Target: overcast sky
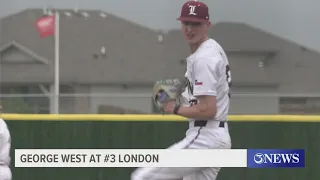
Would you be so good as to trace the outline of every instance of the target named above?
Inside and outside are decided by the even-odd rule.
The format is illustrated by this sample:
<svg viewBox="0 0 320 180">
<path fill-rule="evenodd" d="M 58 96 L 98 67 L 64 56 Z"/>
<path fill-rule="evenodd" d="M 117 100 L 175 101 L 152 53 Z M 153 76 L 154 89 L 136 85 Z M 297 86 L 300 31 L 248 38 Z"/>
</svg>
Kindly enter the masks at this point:
<svg viewBox="0 0 320 180">
<path fill-rule="evenodd" d="M 320 31 L 320 25 L 319 21 L 320 13 L 319 9 L 320 1 L 312 0 L 248 0 L 202 0 L 210 7 L 211 19 L 214 23 L 223 21 L 236 22 L 243 22 L 266 31 L 314 49 L 320 52 L 320 38 L 318 34 Z M 23 0 L 5 0 L 1 2 L 0 11 L 0 15 L 3 16 L 26 8 L 43 7 L 46 5 L 50 5 L 54 7 L 71 8 L 77 7 L 91 9 L 100 9 L 114 14 L 146 26 L 151 28 L 160 29 L 167 29 L 180 27 L 178 23 L 175 19 L 179 15 L 181 6 L 186 1 L 182 0 L 162 0 L 158 1 L 154 0 L 90 0 Z"/>
</svg>

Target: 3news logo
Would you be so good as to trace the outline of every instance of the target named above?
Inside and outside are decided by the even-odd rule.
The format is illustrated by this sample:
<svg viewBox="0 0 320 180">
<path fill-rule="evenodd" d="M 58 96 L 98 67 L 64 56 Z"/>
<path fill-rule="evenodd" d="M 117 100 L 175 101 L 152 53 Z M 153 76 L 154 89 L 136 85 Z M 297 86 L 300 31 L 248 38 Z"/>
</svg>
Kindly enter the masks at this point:
<svg viewBox="0 0 320 180">
<path fill-rule="evenodd" d="M 251 168 L 304 168 L 305 166 L 305 150 L 301 149 L 248 149 L 248 167 Z"/>
</svg>

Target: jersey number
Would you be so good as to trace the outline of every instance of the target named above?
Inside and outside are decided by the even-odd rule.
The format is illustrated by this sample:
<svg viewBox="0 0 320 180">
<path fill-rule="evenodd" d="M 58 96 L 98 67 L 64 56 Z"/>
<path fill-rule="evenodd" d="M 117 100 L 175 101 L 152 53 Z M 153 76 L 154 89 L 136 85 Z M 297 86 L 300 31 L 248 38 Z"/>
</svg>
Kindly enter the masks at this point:
<svg viewBox="0 0 320 180">
<path fill-rule="evenodd" d="M 226 79 L 229 87 L 230 89 L 232 84 L 231 75 L 230 66 L 228 65 L 226 65 Z M 231 96 L 229 92 L 228 94 L 229 98 Z"/>
</svg>

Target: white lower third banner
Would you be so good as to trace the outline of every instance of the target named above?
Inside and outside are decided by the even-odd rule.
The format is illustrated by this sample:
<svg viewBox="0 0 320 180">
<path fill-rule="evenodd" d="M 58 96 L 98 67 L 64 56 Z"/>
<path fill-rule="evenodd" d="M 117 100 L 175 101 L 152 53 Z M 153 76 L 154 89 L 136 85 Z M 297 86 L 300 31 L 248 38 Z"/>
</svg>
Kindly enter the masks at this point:
<svg viewBox="0 0 320 180">
<path fill-rule="evenodd" d="M 213 149 L 191 149 L 185 150 L 155 149 L 15 149 L 15 167 L 247 167 L 247 149 L 241 149 L 221 150 Z"/>
</svg>

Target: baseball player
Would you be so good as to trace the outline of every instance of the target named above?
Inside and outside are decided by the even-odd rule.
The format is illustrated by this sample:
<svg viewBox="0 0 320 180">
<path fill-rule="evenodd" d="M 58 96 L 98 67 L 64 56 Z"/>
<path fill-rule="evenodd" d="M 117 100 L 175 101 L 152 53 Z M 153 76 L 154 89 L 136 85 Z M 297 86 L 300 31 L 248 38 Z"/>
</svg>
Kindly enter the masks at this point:
<svg viewBox="0 0 320 180">
<path fill-rule="evenodd" d="M 186 133 L 186 138 L 168 148 L 171 149 L 231 149 L 231 139 L 228 128 L 227 119 L 229 108 L 229 90 L 231 83 L 231 76 L 228 59 L 222 47 L 214 40 L 208 37 L 208 32 L 211 25 L 209 18 L 208 6 L 202 2 L 196 1 L 188 1 L 182 7 L 181 14 L 178 19 L 181 23 L 181 28 L 185 38 L 189 45 L 191 53 L 187 60 L 187 69 L 185 76 L 187 82 L 187 86 L 182 94 L 185 103 L 179 105 L 174 101 L 167 102 L 164 107 L 165 112 L 179 115 L 189 119 L 189 128 Z M 139 168 L 134 171 L 131 176 L 131 180 L 215 180 L 221 168 L 213 167 L 211 168 Z"/>
<path fill-rule="evenodd" d="M 0 119 L 0 180 L 11 180 L 12 178 L 12 176 L 11 171 L 9 165 L 10 167 L 11 156 L 10 158 L 11 139 L 10 133 L 6 123 L 1 117 Z M 0 113 L 2 113 L 2 107 L 0 104 Z"/>
</svg>

